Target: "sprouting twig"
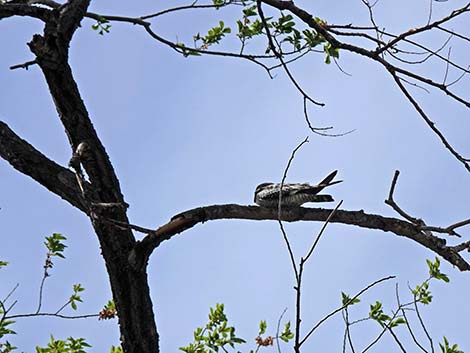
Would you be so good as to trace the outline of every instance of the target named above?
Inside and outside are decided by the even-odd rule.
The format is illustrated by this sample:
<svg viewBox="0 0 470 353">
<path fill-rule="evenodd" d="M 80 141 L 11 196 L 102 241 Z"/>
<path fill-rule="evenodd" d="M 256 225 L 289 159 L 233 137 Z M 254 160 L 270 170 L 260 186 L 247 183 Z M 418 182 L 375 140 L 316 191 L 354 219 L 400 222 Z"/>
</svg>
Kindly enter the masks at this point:
<svg viewBox="0 0 470 353">
<path fill-rule="evenodd" d="M 426 327 L 419 311 L 416 298 L 416 293 L 414 296 L 414 303 L 415 311 L 421 326 L 429 342 L 431 347 L 431 351 L 434 353 L 434 348 L 433 341 Z"/>
<path fill-rule="evenodd" d="M 396 297 L 398 305 L 399 310 L 400 310 L 405 321 L 405 325 L 407 326 L 408 331 L 414 342 L 424 353 L 428 353 L 428 351 L 420 344 L 415 335 L 411 327 L 407 317 L 406 314 L 405 305 L 402 305 L 400 300 L 398 288 L 398 282 L 396 285 Z"/>
<path fill-rule="evenodd" d="M 315 331 L 317 329 L 326 321 L 337 313 L 341 311 L 345 308 L 353 301 L 363 294 L 363 293 L 367 291 L 376 285 L 388 280 L 395 278 L 395 276 L 388 276 L 386 277 L 385 277 L 375 281 L 364 288 L 351 298 L 351 300 L 347 303 L 338 308 L 331 312 L 323 318 L 316 324 L 310 330 L 300 342 L 301 346 Z"/>
</svg>

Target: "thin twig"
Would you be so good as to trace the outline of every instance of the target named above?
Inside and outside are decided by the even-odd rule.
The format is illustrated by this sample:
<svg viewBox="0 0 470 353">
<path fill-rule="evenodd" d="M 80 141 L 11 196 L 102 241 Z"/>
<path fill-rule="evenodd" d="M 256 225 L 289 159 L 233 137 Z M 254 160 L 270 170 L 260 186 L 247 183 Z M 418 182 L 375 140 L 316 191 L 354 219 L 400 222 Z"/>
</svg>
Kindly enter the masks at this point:
<svg viewBox="0 0 470 353">
<path fill-rule="evenodd" d="M 71 300 L 69 300 L 59 308 L 55 313 L 56 315 L 58 314 L 64 309 L 71 303 Z"/>
<path fill-rule="evenodd" d="M 39 292 L 39 297 L 37 310 L 36 310 L 35 314 L 38 314 L 40 311 L 42 304 L 43 290 L 45 281 L 48 276 L 47 271 L 47 269 L 45 269 L 42 280 L 41 281 Z"/>
<path fill-rule="evenodd" d="M 355 129 L 345 132 L 346 133 L 333 134 L 322 132 L 333 129 L 333 127 L 332 126 L 324 127 L 313 127 L 310 121 L 309 115 L 308 114 L 307 101 L 307 97 L 303 96 L 303 110 L 305 119 L 308 126 L 311 131 L 316 134 L 321 136 L 328 137 L 339 137 L 347 135 L 355 131 Z"/>
<path fill-rule="evenodd" d="M 434 353 L 434 348 L 433 341 L 428 331 L 420 314 L 418 307 L 416 298 L 416 294 L 414 294 L 414 303 L 415 311 L 416 313 L 421 326 L 430 344 L 432 353 Z"/>
<path fill-rule="evenodd" d="M 17 283 L 10 291 L 7 295 L 1 302 L 5 303 L 16 290 L 19 286 L 19 283 Z"/>
<path fill-rule="evenodd" d="M 414 342 L 424 353 L 428 353 L 428 351 L 420 344 L 415 335 L 409 323 L 409 321 L 406 315 L 404 305 L 401 304 L 400 300 L 398 286 L 398 282 L 396 285 L 396 297 L 399 309 L 401 312 L 405 321 L 405 325 L 407 326 L 408 331 Z"/>
<path fill-rule="evenodd" d="M 23 314 L 19 314 L 8 316 L 7 319 L 24 318 L 45 316 L 54 317 L 65 319 L 79 319 L 86 318 L 99 317 L 99 314 L 89 314 L 72 316 L 64 315 L 53 313 L 47 313 L 37 312 L 39 313 Z"/>
<path fill-rule="evenodd" d="M 396 335 L 393 331 L 391 327 L 388 327 L 388 330 L 403 353 L 407 353 L 403 345 L 400 341 Z"/>
<path fill-rule="evenodd" d="M 307 254 L 303 259 L 303 262 L 306 263 L 312 254 L 317 245 L 327 226 L 332 218 L 343 202 L 343 200 L 341 200 L 337 205 L 331 212 L 327 219 L 323 224 L 321 229 L 311 247 Z"/>
<path fill-rule="evenodd" d="M 306 143 L 308 142 L 308 135 L 292 152 L 287 164 L 286 168 L 285 168 L 280 187 L 278 205 L 278 221 L 285 243 L 287 247 L 293 268 L 295 276 L 297 282 L 299 278 L 297 267 L 295 261 L 293 252 L 289 241 L 281 220 L 282 202 L 282 192 L 285 181 L 286 180 L 288 171 L 297 151 Z"/>
<path fill-rule="evenodd" d="M 344 310 L 344 314 L 345 313 L 343 317 L 346 325 L 345 332 L 345 341 L 347 339 L 350 348 L 352 352 L 353 353 L 355 353 L 354 345 L 353 344 L 351 335 L 350 331 L 350 327 L 351 325 L 349 321 L 349 312 L 347 306 Z M 343 344 L 343 352 L 345 352 L 345 342 Z"/>
<path fill-rule="evenodd" d="M 10 70 L 13 70 L 22 68 L 28 70 L 30 65 L 31 66 L 37 64 L 37 60 L 31 60 L 33 61 L 28 61 L 24 63 L 15 65 L 9 67 Z"/>
<path fill-rule="evenodd" d="M 279 318 L 277 323 L 276 336 L 276 343 L 278 351 L 278 353 L 281 353 L 281 350 L 279 342 L 279 335 L 281 322 L 282 318 L 285 314 L 287 312 L 287 308 L 285 308 L 281 314 Z"/>
<path fill-rule="evenodd" d="M 218 9 L 229 5 L 233 2 L 231 1 L 227 1 L 222 4 L 216 4 L 196 5 L 197 0 L 190 5 L 186 5 L 167 9 L 158 12 L 153 14 L 146 15 L 139 17 L 143 20 L 144 20 L 157 17 L 168 13 L 175 12 L 183 10 L 192 9 L 211 9 L 213 8 Z"/>
<path fill-rule="evenodd" d="M 400 208 L 395 202 L 393 197 L 396 185 L 400 172 L 399 170 L 396 170 L 393 177 L 389 192 L 388 198 L 384 202 L 388 205 L 392 207 L 398 214 L 407 220 L 414 224 L 418 224 L 420 223 L 418 219 L 413 217 L 409 215 Z"/>
</svg>

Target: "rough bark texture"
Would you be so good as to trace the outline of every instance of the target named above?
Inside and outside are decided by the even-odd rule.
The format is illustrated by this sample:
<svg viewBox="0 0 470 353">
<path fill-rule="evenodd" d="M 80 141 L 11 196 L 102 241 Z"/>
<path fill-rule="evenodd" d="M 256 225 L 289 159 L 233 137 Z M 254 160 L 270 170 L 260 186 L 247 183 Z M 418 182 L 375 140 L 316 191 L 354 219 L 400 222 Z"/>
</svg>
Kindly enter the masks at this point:
<svg viewBox="0 0 470 353">
<path fill-rule="evenodd" d="M 12 4 L 0 5 L 0 16 L 6 17 L 17 11 L 17 15 L 29 15 L 46 21 L 43 35 L 35 34 L 29 45 L 31 50 L 36 56 L 36 60 L 44 75 L 61 121 L 64 127 L 73 153 L 81 143 L 85 141 L 87 148 L 80 161 L 89 177 L 89 181 L 86 185 L 90 192 L 82 193 L 75 175 L 69 170 L 54 163 L 16 135 L 4 123 L 0 123 L 0 155 L 19 171 L 30 176 L 50 190 L 88 214 L 100 243 L 118 313 L 122 345 L 125 352 L 132 353 L 159 352 L 158 337 L 145 267 L 135 268 L 130 265 L 128 257 L 135 244 L 135 239 L 131 230 L 119 228 L 105 220 L 111 218 L 127 223 L 126 207 L 116 175 L 108 156 L 95 131 L 72 74 L 68 61 L 68 51 L 69 43 L 88 7 L 90 1 L 82 0 L 72 0 L 54 10 L 37 9 L 28 5 Z M 100 207 L 100 204 L 114 204 L 116 207 Z"/>
<path fill-rule="evenodd" d="M 86 203 L 81 194 L 75 175 L 69 170 L 50 160 L 27 142 L 14 133 L 6 124 L 0 121 L 0 156 L 7 161 L 16 169 L 22 173 L 31 177 L 52 192 L 64 199 L 77 208 L 85 212 L 87 208 Z"/>
<path fill-rule="evenodd" d="M 141 256 L 146 257 L 162 242 L 196 225 L 210 220 L 231 219 L 266 220 L 278 220 L 278 210 L 253 206 L 245 206 L 233 204 L 227 204 L 195 208 L 174 216 L 171 221 L 148 235 L 136 246 L 136 251 L 141 255 L 135 257 Z M 446 245 L 446 240 L 423 231 L 416 225 L 403 220 L 372 214 L 368 214 L 363 211 L 353 211 L 337 210 L 330 220 L 331 223 L 339 223 L 358 226 L 364 228 L 380 230 L 408 238 L 424 246 L 438 254 L 457 267 L 462 271 L 470 271 L 470 265 L 458 253 L 466 248 L 455 247 Z M 304 221 L 316 221 L 325 222 L 333 210 L 329 209 L 296 207 L 282 209 L 281 220 L 289 222 Z"/>
</svg>

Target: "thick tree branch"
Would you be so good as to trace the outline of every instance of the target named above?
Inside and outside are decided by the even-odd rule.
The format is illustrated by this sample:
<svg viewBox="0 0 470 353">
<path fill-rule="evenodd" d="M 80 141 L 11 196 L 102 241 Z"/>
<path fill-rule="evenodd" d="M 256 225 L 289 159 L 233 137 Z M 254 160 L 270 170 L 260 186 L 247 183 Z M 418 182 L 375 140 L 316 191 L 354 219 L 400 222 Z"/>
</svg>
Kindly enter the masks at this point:
<svg viewBox="0 0 470 353">
<path fill-rule="evenodd" d="M 137 261 L 146 261 L 154 249 L 164 241 L 196 225 L 210 220 L 231 219 L 260 220 L 278 220 L 278 214 L 277 209 L 272 209 L 255 206 L 245 206 L 232 204 L 201 207 L 186 211 L 173 217 L 171 221 L 146 236 L 142 241 L 137 243 L 133 255 Z M 461 257 L 454 247 L 446 245 L 446 240 L 433 235 L 424 233 L 418 226 L 403 220 L 372 214 L 367 214 L 363 211 L 353 211 L 337 210 L 330 220 L 331 223 L 339 223 L 358 226 L 364 228 L 380 230 L 408 238 L 426 247 L 442 257 L 462 271 L 470 271 L 470 264 Z M 298 207 L 300 208 L 283 208 L 281 221 L 293 222 L 300 221 L 314 221 L 325 222 L 333 210 L 329 209 Z"/>
<path fill-rule="evenodd" d="M 0 3 L 0 19 L 15 16 L 24 16 L 36 18 L 41 20 L 45 22 L 50 18 L 50 10 L 44 8 L 32 6 L 26 4 L 22 4 L 6 3 L 4 4 Z"/>
<path fill-rule="evenodd" d="M 86 202 L 83 198 L 74 173 L 49 159 L 24 140 L 14 133 L 5 123 L 0 121 L 0 156 L 7 161 L 16 169 L 22 173 L 29 176 L 48 189 L 82 211 L 87 212 Z"/>
</svg>

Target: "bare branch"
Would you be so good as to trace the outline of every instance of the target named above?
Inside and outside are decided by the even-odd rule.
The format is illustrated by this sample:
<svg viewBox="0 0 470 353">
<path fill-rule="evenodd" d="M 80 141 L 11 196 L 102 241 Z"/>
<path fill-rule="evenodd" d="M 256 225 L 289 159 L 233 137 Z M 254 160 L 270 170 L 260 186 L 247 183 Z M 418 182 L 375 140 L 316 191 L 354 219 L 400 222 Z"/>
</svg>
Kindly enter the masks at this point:
<svg viewBox="0 0 470 353">
<path fill-rule="evenodd" d="M 14 65 L 9 68 L 11 70 L 20 69 L 20 68 L 28 70 L 29 68 L 29 66 L 37 64 L 37 62 L 36 60 L 32 60 L 21 64 Z"/>
<path fill-rule="evenodd" d="M 281 232 L 288 251 L 295 276 L 297 283 L 300 279 L 299 274 L 295 261 L 293 252 L 282 222 L 282 191 L 287 175 L 288 171 L 297 151 L 306 143 L 308 143 L 308 137 L 307 137 L 293 150 L 283 174 L 279 194 L 278 205 L 277 209 L 278 213 L 278 223 L 280 227 Z"/>
<path fill-rule="evenodd" d="M 443 144 L 457 160 L 461 162 L 470 173 L 470 165 L 467 159 L 460 155 L 451 145 L 447 140 L 440 130 L 436 127 L 434 122 L 430 120 L 427 115 L 421 107 L 404 86 L 399 78 L 394 71 L 390 71 L 395 81 L 400 89 L 406 97 L 414 107 L 415 109 L 421 116 L 426 123 L 431 129 L 439 138 Z"/>
<path fill-rule="evenodd" d="M 398 205 L 394 200 L 393 196 L 398 178 L 400 171 L 396 170 L 392 181 L 389 193 L 388 199 L 383 202 L 392 207 L 397 213 L 410 222 L 416 225 L 420 229 L 425 232 L 430 232 L 432 231 L 440 233 L 444 233 L 455 236 L 462 237 L 454 230 L 456 229 L 470 224 L 470 219 L 458 222 L 447 227 L 443 228 L 444 227 L 427 226 L 423 220 L 411 216 L 401 209 Z"/>
<path fill-rule="evenodd" d="M 393 196 L 398 179 L 399 175 L 399 170 L 396 170 L 393 178 L 392 181 L 388 197 L 388 199 L 384 201 L 387 205 L 391 206 L 397 213 L 407 220 L 416 225 L 420 223 L 418 219 L 413 217 L 409 215 L 405 212 L 398 206 L 394 200 Z"/>
<path fill-rule="evenodd" d="M 425 325 L 424 321 L 421 316 L 417 303 L 416 295 L 415 293 L 413 302 L 415 310 L 415 311 L 421 326 L 429 342 L 431 347 L 431 351 L 434 353 L 434 347 L 432 338 L 427 329 Z"/>
<path fill-rule="evenodd" d="M 50 18 L 50 10 L 44 8 L 32 6 L 25 4 L 20 4 L 0 3 L 0 19 L 15 16 L 25 16 L 39 19 L 45 22 Z"/>
<path fill-rule="evenodd" d="M 455 10 L 449 15 L 441 19 L 434 22 L 421 27 L 416 28 L 412 29 L 398 36 L 393 40 L 391 41 L 385 46 L 376 50 L 376 53 L 379 54 L 392 47 L 400 41 L 412 35 L 423 32 L 438 26 L 456 17 L 465 12 L 470 11 L 470 2 L 464 6 L 460 8 Z"/>
<path fill-rule="evenodd" d="M 453 247 L 454 251 L 459 252 L 463 251 L 464 250 L 470 251 L 470 241 L 468 241 L 457 245 Z"/>
<path fill-rule="evenodd" d="M 137 261 L 146 261 L 154 249 L 164 241 L 201 223 L 212 220 L 231 219 L 260 220 L 278 220 L 278 210 L 254 206 L 245 206 L 233 204 L 224 204 L 196 208 L 176 215 L 166 224 L 159 228 L 153 233 L 148 235 L 141 241 L 137 243 L 131 255 Z M 403 220 L 372 214 L 368 214 L 363 211 L 352 211 L 338 210 L 329 222 L 346 224 L 358 226 L 363 228 L 380 230 L 408 238 L 426 247 L 442 257 L 462 271 L 470 271 L 470 264 L 466 262 L 452 246 L 446 246 L 446 240 L 430 234 L 423 233 L 417 225 Z M 331 209 L 311 208 L 300 207 L 284 209 L 280 220 L 289 222 L 304 221 L 316 221 L 325 222 L 332 211 Z"/>
<path fill-rule="evenodd" d="M 403 317 L 405 320 L 405 324 L 411 337 L 414 342 L 424 353 L 428 353 L 428 351 L 420 344 L 415 335 L 411 327 L 408 319 L 406 315 L 406 311 L 404 305 L 401 304 L 399 295 L 398 286 L 398 282 L 396 285 L 396 296 L 398 305 Z"/>
<path fill-rule="evenodd" d="M 39 313 L 24 314 L 20 314 L 12 315 L 5 318 L 10 319 L 25 318 L 34 317 L 38 317 L 42 316 L 55 317 L 65 319 L 82 319 L 95 317 L 99 317 L 99 314 L 94 314 L 76 315 L 72 316 L 53 313 L 49 313 L 37 312 Z"/>
<path fill-rule="evenodd" d="M 144 20 L 157 17 L 166 14 L 179 11 L 191 9 L 217 9 L 228 6 L 229 5 L 233 2 L 229 0 L 224 2 L 224 3 L 219 5 L 211 4 L 200 5 L 196 5 L 197 0 L 192 3 L 192 4 L 188 5 L 180 6 L 163 10 L 156 13 L 151 14 L 142 16 L 140 17 L 143 21 Z"/>
<path fill-rule="evenodd" d="M 0 156 L 11 164 L 15 169 L 24 174 L 27 175 L 52 192 L 65 200 L 82 211 L 87 212 L 86 203 L 82 196 L 74 174 L 69 170 L 59 165 L 45 156 L 26 141 L 22 139 L 11 130 L 5 123 L 0 121 Z"/>
</svg>

